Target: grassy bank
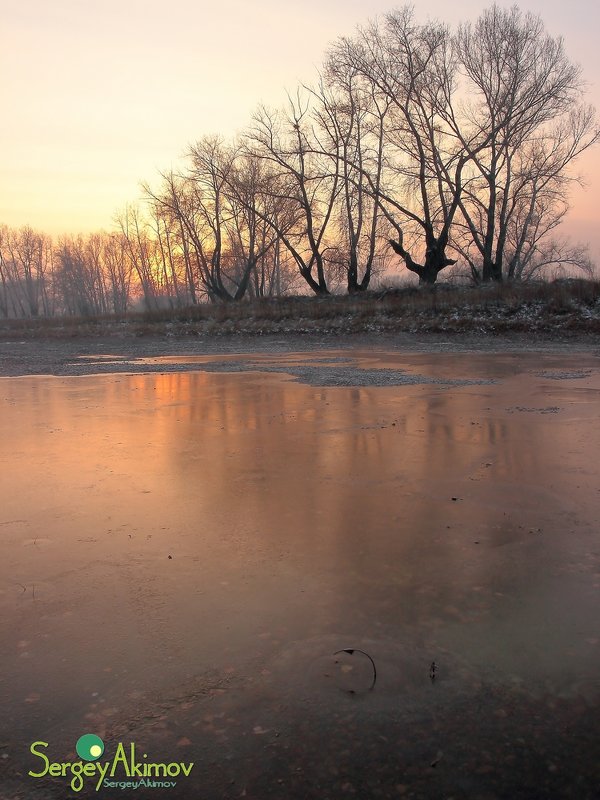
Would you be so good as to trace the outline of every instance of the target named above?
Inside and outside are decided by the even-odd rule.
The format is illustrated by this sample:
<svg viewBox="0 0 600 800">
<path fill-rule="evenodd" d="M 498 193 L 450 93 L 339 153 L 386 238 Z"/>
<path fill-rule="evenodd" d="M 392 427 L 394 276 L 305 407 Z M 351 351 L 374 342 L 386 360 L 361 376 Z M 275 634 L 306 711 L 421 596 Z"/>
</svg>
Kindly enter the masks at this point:
<svg viewBox="0 0 600 800">
<path fill-rule="evenodd" d="M 0 321 L 0 337 L 4 339 L 45 337 L 66 338 L 84 336 L 140 336 L 151 335 L 182 336 L 189 335 L 334 334 L 380 332 L 516 333 L 529 332 L 563 335 L 600 332 L 600 281 L 567 280 L 544 284 L 468 287 L 441 285 L 435 287 L 391 289 L 354 296 L 279 298 L 128 314 L 123 316 L 70 317 Z"/>
</svg>

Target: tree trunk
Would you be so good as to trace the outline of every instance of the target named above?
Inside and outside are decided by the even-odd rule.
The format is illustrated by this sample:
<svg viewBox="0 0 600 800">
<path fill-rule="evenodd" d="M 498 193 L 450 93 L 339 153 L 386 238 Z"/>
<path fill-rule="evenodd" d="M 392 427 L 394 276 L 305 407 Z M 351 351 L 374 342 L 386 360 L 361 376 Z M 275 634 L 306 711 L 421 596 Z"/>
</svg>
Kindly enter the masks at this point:
<svg viewBox="0 0 600 800">
<path fill-rule="evenodd" d="M 401 240 L 397 242 L 390 239 L 389 243 L 393 250 L 402 257 L 408 270 L 413 272 L 418 275 L 420 284 L 432 285 L 436 283 L 439 272 L 448 266 L 456 264 L 456 260 L 445 257 L 445 248 L 437 239 L 430 237 L 426 252 L 425 260 L 424 264 L 417 264 L 411 257 L 409 252 L 404 249 Z"/>
<path fill-rule="evenodd" d="M 484 261 L 482 272 L 482 282 L 502 282 L 502 269 L 500 265 L 490 260 L 491 261 Z"/>
</svg>

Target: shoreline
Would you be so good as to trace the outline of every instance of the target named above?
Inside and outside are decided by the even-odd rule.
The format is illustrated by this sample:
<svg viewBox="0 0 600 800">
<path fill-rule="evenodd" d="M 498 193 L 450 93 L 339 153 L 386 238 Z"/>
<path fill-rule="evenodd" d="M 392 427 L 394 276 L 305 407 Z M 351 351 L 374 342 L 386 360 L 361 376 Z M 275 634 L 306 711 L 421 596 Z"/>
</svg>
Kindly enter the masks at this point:
<svg viewBox="0 0 600 800">
<path fill-rule="evenodd" d="M 75 336 L 68 338 L 0 339 L 0 377 L 14 377 L 38 375 L 75 376 L 110 373 L 186 372 L 199 369 L 198 362 L 186 362 L 186 358 L 233 356 L 269 356 L 303 353 L 307 354 L 334 351 L 349 353 L 358 350 L 373 350 L 412 354 L 455 353 L 538 353 L 592 357 L 600 355 L 600 336 L 594 334 L 559 337 L 555 333 L 502 336 L 430 333 L 360 334 L 343 335 L 315 333 L 311 335 L 271 335 L 176 336 Z M 160 364 L 145 363 L 141 360 L 174 356 L 182 361 Z"/>
</svg>

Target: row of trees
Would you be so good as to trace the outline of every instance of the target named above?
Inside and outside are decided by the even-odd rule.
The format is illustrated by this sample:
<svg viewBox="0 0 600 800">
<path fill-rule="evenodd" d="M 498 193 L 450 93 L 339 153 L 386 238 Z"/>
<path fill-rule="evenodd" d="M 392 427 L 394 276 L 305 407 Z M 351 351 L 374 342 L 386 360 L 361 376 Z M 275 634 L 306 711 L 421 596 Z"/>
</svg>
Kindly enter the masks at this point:
<svg viewBox="0 0 600 800">
<path fill-rule="evenodd" d="M 41 316 L 122 314 L 133 307 L 150 310 L 184 307 L 211 299 L 234 298 L 236 289 L 239 297 L 264 297 L 279 296 L 300 288 L 298 277 L 290 259 L 279 241 L 263 242 L 250 271 L 246 270 L 246 284 L 243 291 L 239 290 L 239 278 L 244 267 L 239 255 L 244 253 L 244 245 L 234 238 L 229 222 L 221 235 L 221 251 L 211 251 L 212 265 L 198 259 L 206 254 L 200 247 L 202 239 L 190 244 L 185 231 L 156 206 L 149 206 L 143 215 L 139 208 L 130 208 L 117 219 L 118 231 L 61 237 L 54 243 L 49 236 L 26 227 L 17 230 L 0 225 L 0 317 L 36 317 Z"/>
<path fill-rule="evenodd" d="M 280 242 L 270 242 L 268 249 L 258 253 L 251 273 L 247 271 L 244 291 L 238 289 L 242 265 L 232 245 L 236 243 L 223 233 L 220 253 L 214 252 L 214 266 L 198 261 L 199 250 L 190 248 L 185 232 L 174 228 L 174 223 L 151 209 L 143 215 L 138 208 L 130 208 L 118 219 L 119 231 L 62 237 L 54 243 L 49 236 L 26 227 L 17 230 L 0 225 L 0 318 L 13 318 L 67 315 L 84 316 L 110 314 L 122 314 L 133 307 L 150 310 L 184 307 L 211 299 L 225 299 L 237 296 L 256 297 L 279 296 L 299 288 L 298 277 Z"/>
<path fill-rule="evenodd" d="M 203 139 L 191 148 L 183 172 L 164 176 L 158 190 L 145 189 L 159 215 L 177 222 L 200 281 L 211 298 L 237 299 L 244 295 L 260 260 L 276 245 L 288 253 L 305 283 L 316 294 L 326 294 L 343 279 L 349 293 L 367 289 L 375 271 L 384 269 L 390 247 L 422 283 L 434 283 L 442 270 L 460 262 L 474 281 L 522 280 L 539 274 L 550 265 L 570 265 L 590 271 L 592 267 L 585 248 L 570 245 L 556 233 L 568 209 L 568 185 L 579 178 L 570 169 L 578 157 L 600 139 L 594 109 L 584 102 L 580 69 L 566 58 L 562 41 L 547 34 L 539 17 L 493 6 L 474 23 L 462 24 L 454 34 L 441 22 L 417 23 L 411 8 L 400 9 L 333 43 L 316 86 L 300 88 L 280 111 L 260 108 L 234 147 L 215 139 Z M 225 242 L 236 266 L 223 264 Z"/>
<path fill-rule="evenodd" d="M 231 144 L 217 137 L 203 138 L 190 148 L 181 169 L 145 186 L 142 204 L 121 214 L 116 233 L 60 241 L 53 249 L 46 238 L 29 231 L 3 232 L 0 242 L 1 312 L 35 313 L 123 311 L 134 284 L 140 287 L 147 307 L 276 295 L 303 288 L 321 296 L 344 287 L 350 293 L 367 290 L 375 274 L 389 271 L 398 259 L 423 283 L 433 284 L 441 271 L 450 268 L 476 282 L 522 280 L 543 274 L 549 266 L 563 265 L 593 271 L 585 246 L 570 246 L 558 229 L 568 209 L 568 186 L 579 178 L 571 170 L 578 157 L 600 139 L 594 109 L 585 103 L 580 69 L 567 58 L 562 41 L 547 34 L 539 17 L 494 7 L 453 32 L 441 22 L 418 23 L 410 7 L 393 12 L 332 44 L 316 84 L 299 88 L 281 109 L 258 108 L 246 131 Z"/>
<path fill-rule="evenodd" d="M 84 237 L 64 237 L 54 244 L 48 236 L 26 227 L 17 230 L 0 225 L 0 317 L 32 317 L 61 315 L 86 315 L 124 312 L 131 303 L 134 285 L 132 268 L 125 256 L 125 244 L 117 234 L 94 234 Z"/>
</svg>

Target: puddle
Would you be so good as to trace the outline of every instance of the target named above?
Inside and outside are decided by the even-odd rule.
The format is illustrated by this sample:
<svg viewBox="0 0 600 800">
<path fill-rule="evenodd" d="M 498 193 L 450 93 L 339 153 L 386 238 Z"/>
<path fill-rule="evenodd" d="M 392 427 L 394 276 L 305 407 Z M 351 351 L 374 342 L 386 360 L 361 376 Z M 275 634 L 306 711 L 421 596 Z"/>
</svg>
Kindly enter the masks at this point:
<svg viewBox="0 0 600 800">
<path fill-rule="evenodd" d="M 598 772 L 598 737 L 600 561 L 598 471 L 600 378 L 591 356 L 576 371 L 566 358 L 543 356 L 347 354 L 339 351 L 315 359 L 302 355 L 197 360 L 195 371 L 63 378 L 21 378 L 2 381 L 0 538 L 1 741 L 7 757 L 0 762 L 13 797 L 42 797 L 42 785 L 25 779 L 32 740 L 49 741 L 56 759 L 67 758 L 80 734 L 93 731 L 108 743 L 136 738 L 164 759 L 184 752 L 199 765 L 190 781 L 169 792 L 171 798 L 376 796 L 469 797 L 497 792 L 500 785 L 547 785 L 559 797 L 568 759 L 576 759 L 582 798 Z M 555 741 L 556 725 L 570 725 L 571 750 Z M 49 798 L 66 797 L 59 779 L 43 787 Z M 455 782 L 468 763 L 471 776 Z M 369 758 L 373 771 L 357 768 Z"/>
</svg>

